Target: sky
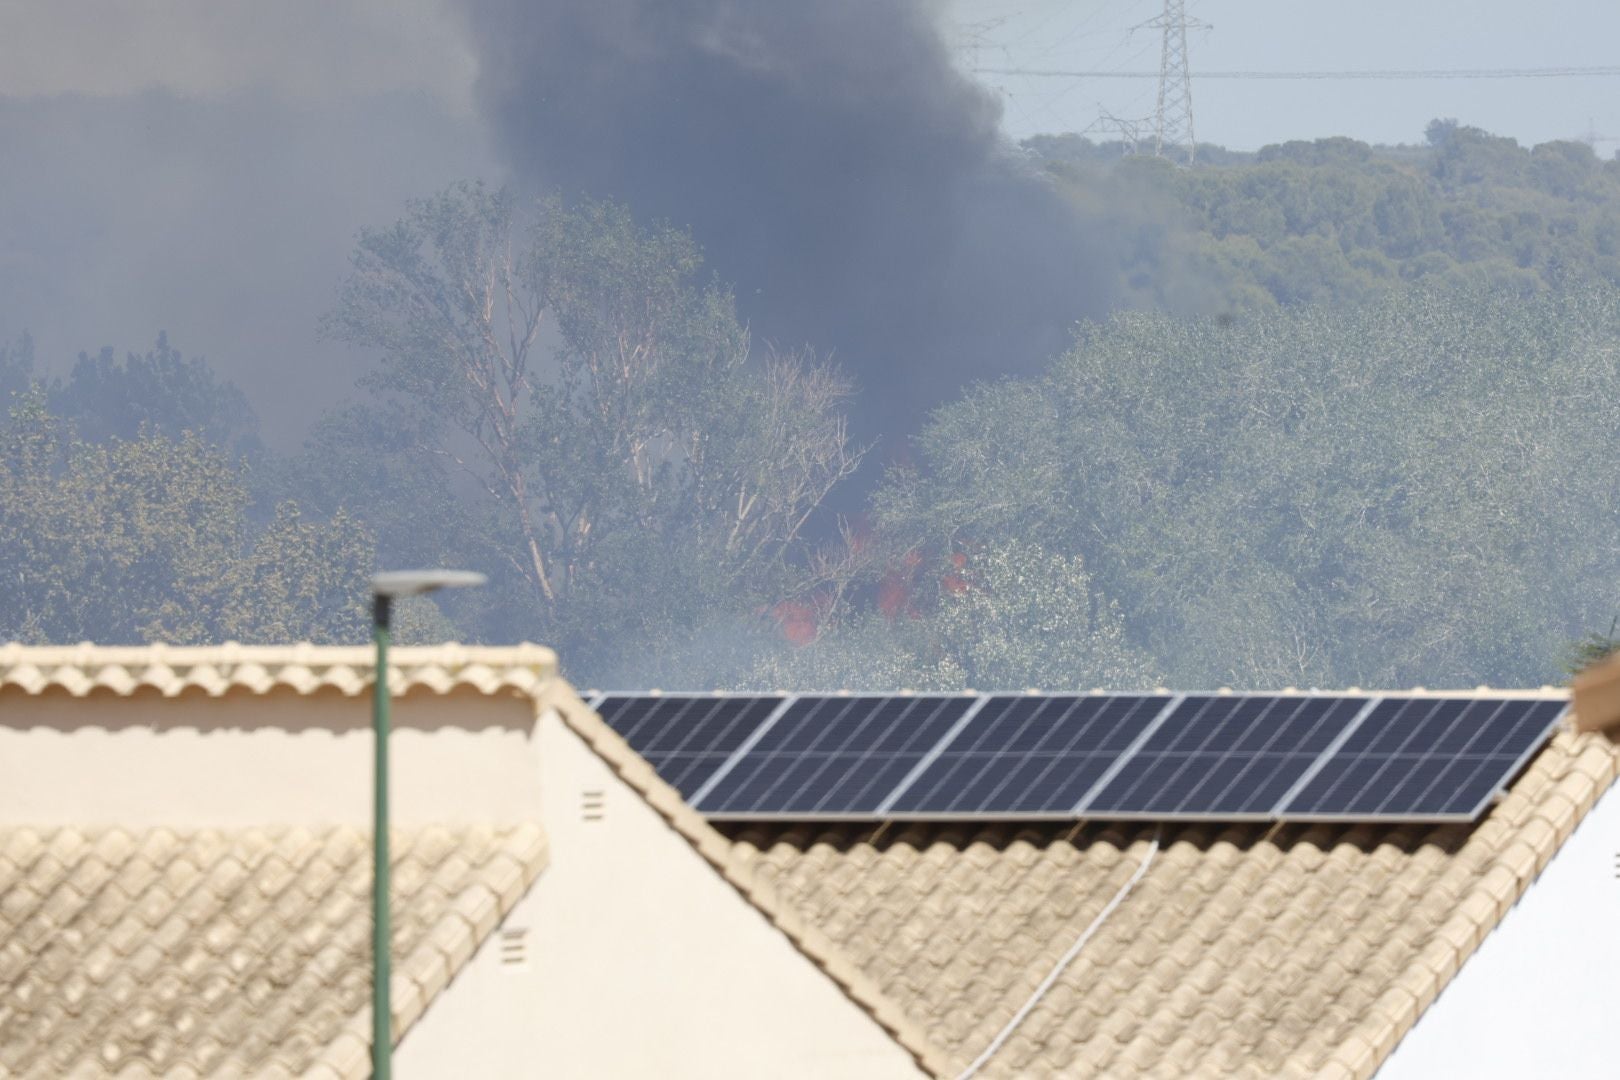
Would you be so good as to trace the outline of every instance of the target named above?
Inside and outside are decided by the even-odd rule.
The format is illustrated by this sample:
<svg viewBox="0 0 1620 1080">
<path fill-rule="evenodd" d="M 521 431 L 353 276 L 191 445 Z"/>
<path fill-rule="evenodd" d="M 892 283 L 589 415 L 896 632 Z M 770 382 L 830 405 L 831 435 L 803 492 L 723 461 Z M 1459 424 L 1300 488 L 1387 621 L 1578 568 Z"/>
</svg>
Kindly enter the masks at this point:
<svg viewBox="0 0 1620 1080">
<path fill-rule="evenodd" d="M 1428 120 L 1449 116 L 1529 144 L 1596 133 L 1617 138 L 1597 145 L 1606 157 L 1620 147 L 1620 76 L 1540 79 L 1381 81 L 1199 81 L 1198 71 L 1301 71 L 1582 67 L 1615 65 L 1614 43 L 1620 39 L 1620 5 L 1592 0 L 1545 0 L 1533 6 L 1501 0 L 1480 0 L 1471 4 L 1373 0 L 1347 4 L 1310 0 L 1187 0 L 1188 18 L 1207 25 L 1187 36 L 1198 138 L 1245 151 L 1289 139 L 1342 134 L 1377 143 L 1419 142 Z M 1163 0 L 949 0 L 944 10 L 967 68 L 1158 72 L 1162 37 L 1154 28 L 1131 29 L 1160 15 Z M 1034 78 L 987 74 L 980 77 L 1002 91 L 1005 128 L 1016 137 L 1043 132 L 1085 130 L 1105 111 L 1126 119 L 1145 118 L 1154 110 L 1157 80 Z"/>
<path fill-rule="evenodd" d="M 407 201 L 462 178 L 507 179 L 477 108 L 478 53 L 453 0 L 52 0 L 0 0 L 0 342 L 29 332 L 45 369 L 62 371 L 81 349 L 145 350 L 162 330 L 187 355 L 203 355 L 242 386 L 265 417 L 271 443 L 293 445 L 320 410 L 344 395 L 368 361 L 318 337 L 316 323 L 342 277 L 357 230 L 397 219 Z M 1497 0 L 1467 6 L 1371 0 L 1354 6 L 1307 0 L 1189 0 L 1190 15 L 1212 26 L 1189 37 L 1196 128 L 1200 139 L 1248 150 L 1279 140 L 1343 134 L 1380 142 L 1418 142 L 1429 119 L 1449 116 L 1528 142 L 1581 135 L 1620 136 L 1620 79 L 1387 82 L 1257 82 L 1198 80 L 1201 71 L 1586 66 L 1612 62 L 1605 49 L 1620 37 L 1620 4 L 1546 0 L 1534 10 Z M 1157 70 L 1160 37 L 1152 29 L 1129 29 L 1158 15 L 1161 0 L 918 0 L 935 5 L 965 68 Z M 1097 129 L 1099 112 L 1143 118 L 1152 110 L 1156 81 L 986 76 L 1002 99 L 1007 134 Z M 1607 157 L 1620 142 L 1598 142 Z"/>
<path fill-rule="evenodd" d="M 465 177 L 497 174 L 472 110 L 471 87 L 478 65 L 454 15 L 441 0 L 274 1 L 0 0 L 0 343 L 30 333 L 45 374 L 63 373 L 80 350 L 146 351 L 162 330 L 186 356 L 201 355 L 241 386 L 262 417 L 272 446 L 295 448 L 311 421 L 350 390 L 367 359 L 318 336 L 317 323 L 342 279 L 357 230 L 398 219 L 406 201 Z"/>
</svg>

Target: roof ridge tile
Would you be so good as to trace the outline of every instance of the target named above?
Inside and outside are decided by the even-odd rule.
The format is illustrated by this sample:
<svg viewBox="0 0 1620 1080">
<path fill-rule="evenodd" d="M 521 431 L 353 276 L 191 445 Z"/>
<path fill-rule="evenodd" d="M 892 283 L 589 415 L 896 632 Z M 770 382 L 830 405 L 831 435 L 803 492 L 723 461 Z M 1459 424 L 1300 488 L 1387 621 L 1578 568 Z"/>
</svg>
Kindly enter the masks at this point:
<svg viewBox="0 0 1620 1080">
<path fill-rule="evenodd" d="M 101 646 L 84 643 L 73 646 L 24 646 L 11 641 L 0 646 L 0 692 L 14 689 L 33 696 L 56 688 L 78 697 L 102 689 L 124 697 L 145 688 L 171 698 L 191 689 L 216 697 L 238 688 L 260 695 L 282 687 L 304 694 L 330 688 L 352 697 L 366 691 L 371 683 L 375 655 L 369 647 L 313 646 L 306 642 L 290 646 L 249 646 L 232 642 L 211 646 Z M 390 652 L 390 682 L 402 693 L 417 686 L 444 694 L 465 684 L 488 694 L 506 688 L 533 695 L 558 675 L 555 654 L 541 646 L 524 643 L 507 647 L 447 645 L 397 647 Z"/>
</svg>

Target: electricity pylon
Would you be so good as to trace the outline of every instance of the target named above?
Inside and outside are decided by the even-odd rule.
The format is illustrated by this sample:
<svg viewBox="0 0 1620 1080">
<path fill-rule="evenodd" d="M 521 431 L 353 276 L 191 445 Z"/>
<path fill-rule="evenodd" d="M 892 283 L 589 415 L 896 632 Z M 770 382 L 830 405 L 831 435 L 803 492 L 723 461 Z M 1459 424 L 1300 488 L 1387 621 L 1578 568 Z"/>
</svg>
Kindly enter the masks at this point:
<svg viewBox="0 0 1620 1080">
<path fill-rule="evenodd" d="M 1125 155 L 1132 156 L 1139 154 L 1143 140 L 1143 129 L 1146 121 L 1121 118 L 1107 111 L 1098 103 L 1099 118 L 1091 127 L 1117 133 L 1122 144 Z"/>
<path fill-rule="evenodd" d="M 1187 42 L 1187 28 L 1207 28 L 1206 24 L 1186 18 L 1185 0 L 1165 0 L 1161 16 L 1140 25 L 1161 30 L 1162 39 L 1161 64 L 1154 122 L 1155 156 L 1173 156 L 1184 151 L 1187 165 L 1194 161 L 1196 148 Z"/>
</svg>

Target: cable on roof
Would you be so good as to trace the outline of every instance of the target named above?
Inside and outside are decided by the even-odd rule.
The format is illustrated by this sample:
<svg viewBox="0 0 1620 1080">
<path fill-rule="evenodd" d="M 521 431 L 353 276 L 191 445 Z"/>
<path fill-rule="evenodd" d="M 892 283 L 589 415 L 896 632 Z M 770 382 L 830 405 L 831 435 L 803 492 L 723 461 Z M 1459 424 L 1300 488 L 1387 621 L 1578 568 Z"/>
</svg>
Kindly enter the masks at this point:
<svg viewBox="0 0 1620 1080">
<path fill-rule="evenodd" d="M 1143 877 L 1153 861 L 1161 843 L 1157 826 L 1145 857 L 1130 878 L 1062 956 L 1025 1002 L 979 1056 L 957 1075 L 956 1080 L 969 1080 L 979 1072 L 1002 1047 L 1012 1034 L 1034 1009 L 1103 923 L 1126 898 Z"/>
</svg>

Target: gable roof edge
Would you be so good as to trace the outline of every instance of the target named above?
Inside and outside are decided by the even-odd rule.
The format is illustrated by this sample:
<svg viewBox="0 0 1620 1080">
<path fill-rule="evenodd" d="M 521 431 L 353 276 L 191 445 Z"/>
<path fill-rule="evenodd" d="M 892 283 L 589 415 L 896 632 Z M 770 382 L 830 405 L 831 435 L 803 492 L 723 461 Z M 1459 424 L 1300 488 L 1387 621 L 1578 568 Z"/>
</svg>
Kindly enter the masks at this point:
<svg viewBox="0 0 1620 1080">
<path fill-rule="evenodd" d="M 784 934 L 797 949 L 829 977 L 848 998 L 866 1012 L 927 1072 L 938 1077 L 948 1070 L 948 1058 L 902 1010 L 816 927 L 779 899 L 774 889 L 733 857 L 733 845 L 679 796 L 628 743 L 592 710 L 563 679 L 549 679 L 537 695 L 538 705 L 555 709 L 562 721 L 625 782 L 630 786 L 734 888 Z"/>
<path fill-rule="evenodd" d="M 1563 732 L 1554 737 L 1576 752 L 1562 774 L 1540 777 L 1540 783 L 1552 787 L 1554 797 L 1536 799 L 1518 783 L 1493 813 L 1521 820 L 1512 827 L 1517 837 L 1491 861 L 1475 889 L 1460 896 L 1455 910 L 1438 931 L 1424 958 L 1374 1002 L 1370 1013 L 1329 1056 L 1320 1075 L 1345 1080 L 1370 1080 L 1537 878 L 1620 774 L 1615 754 L 1601 736 Z M 1488 818 L 1478 828 L 1491 827 Z"/>
<path fill-rule="evenodd" d="M 396 1046 L 412 1031 L 437 998 L 452 985 L 502 922 L 533 887 L 549 864 L 549 841 L 542 827 L 530 822 L 517 828 L 515 839 L 521 847 L 504 855 L 507 865 L 498 883 L 480 883 L 462 892 L 413 951 L 395 962 L 390 983 L 393 1038 Z M 311 1064 L 311 1074 L 337 1080 L 363 1080 L 371 1074 L 372 1009 L 368 1004 L 354 1014 Z"/>
</svg>

